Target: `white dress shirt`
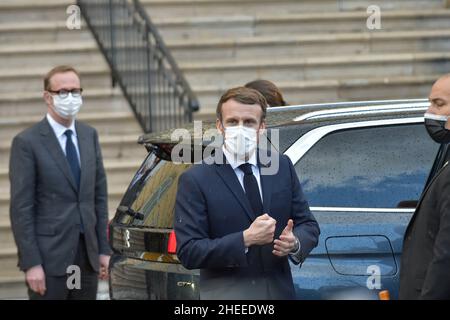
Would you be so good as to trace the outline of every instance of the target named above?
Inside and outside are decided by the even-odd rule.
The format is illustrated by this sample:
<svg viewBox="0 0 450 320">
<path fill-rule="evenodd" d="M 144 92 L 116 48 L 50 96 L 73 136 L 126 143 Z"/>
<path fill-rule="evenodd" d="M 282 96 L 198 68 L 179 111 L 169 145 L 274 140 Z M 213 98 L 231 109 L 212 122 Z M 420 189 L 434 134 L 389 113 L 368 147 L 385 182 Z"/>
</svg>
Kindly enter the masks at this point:
<svg viewBox="0 0 450 320">
<path fill-rule="evenodd" d="M 77 135 L 75 127 L 75 121 L 72 121 L 72 123 L 70 127 L 66 127 L 60 124 L 53 119 L 51 115 L 47 113 L 46 117 L 49 123 L 55 134 L 63 152 L 65 156 L 66 154 L 66 145 L 67 137 L 65 134 L 66 130 L 71 130 L 73 134 L 71 135 L 72 141 L 74 145 L 76 150 L 79 163 L 80 165 L 80 156 L 78 142 Z"/>
</svg>

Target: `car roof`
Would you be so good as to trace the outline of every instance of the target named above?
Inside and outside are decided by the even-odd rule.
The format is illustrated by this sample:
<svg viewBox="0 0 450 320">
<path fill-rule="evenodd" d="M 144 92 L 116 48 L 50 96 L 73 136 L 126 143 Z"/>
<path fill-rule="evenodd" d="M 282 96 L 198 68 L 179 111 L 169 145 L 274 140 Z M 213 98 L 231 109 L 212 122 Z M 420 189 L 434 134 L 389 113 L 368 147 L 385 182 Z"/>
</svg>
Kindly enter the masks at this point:
<svg viewBox="0 0 450 320">
<path fill-rule="evenodd" d="M 267 109 L 266 124 L 268 128 L 279 128 L 287 126 L 308 124 L 313 127 L 335 123 L 347 122 L 352 120 L 359 121 L 389 118 L 395 118 L 414 117 L 421 116 L 428 107 L 429 103 L 427 99 L 411 99 L 407 100 L 391 100 L 361 101 L 330 103 L 296 105 L 280 107 L 274 107 Z M 140 137 L 138 142 L 142 144 L 171 144 L 178 142 L 171 139 L 174 136 L 179 136 L 183 134 L 188 134 L 195 139 L 199 137 L 200 127 L 202 131 L 201 136 L 215 131 L 215 121 L 208 120 L 208 121 L 199 122 L 196 127 L 195 122 L 187 124 L 181 127 L 154 133 L 145 134 Z"/>
</svg>

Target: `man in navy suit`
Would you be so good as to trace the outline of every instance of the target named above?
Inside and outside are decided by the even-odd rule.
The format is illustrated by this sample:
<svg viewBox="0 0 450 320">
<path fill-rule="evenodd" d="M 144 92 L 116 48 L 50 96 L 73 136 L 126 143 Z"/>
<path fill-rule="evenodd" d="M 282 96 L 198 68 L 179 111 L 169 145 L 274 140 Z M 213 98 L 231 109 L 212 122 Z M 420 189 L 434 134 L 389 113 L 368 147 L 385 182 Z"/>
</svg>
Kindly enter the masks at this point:
<svg viewBox="0 0 450 320">
<path fill-rule="evenodd" d="M 263 163 L 262 149 L 257 148 L 260 135 L 265 128 L 266 100 L 257 90 L 241 87 L 227 90 L 218 103 L 216 127 L 224 137 L 223 146 L 217 150 L 223 152 L 223 157 L 213 157 L 225 161 L 215 161 L 212 165 L 208 158 L 201 164 L 195 165 L 180 177 L 176 202 L 174 226 L 177 240 L 177 255 L 184 267 L 191 269 L 200 269 L 200 299 L 295 299 L 295 292 L 288 257 L 296 264 L 302 263 L 312 249 L 317 245 L 320 232 L 318 224 L 310 211 L 292 163 L 288 157 L 274 152 L 270 153 L 269 162 Z M 273 172 L 266 170 L 272 164 L 277 164 L 278 168 Z"/>
</svg>

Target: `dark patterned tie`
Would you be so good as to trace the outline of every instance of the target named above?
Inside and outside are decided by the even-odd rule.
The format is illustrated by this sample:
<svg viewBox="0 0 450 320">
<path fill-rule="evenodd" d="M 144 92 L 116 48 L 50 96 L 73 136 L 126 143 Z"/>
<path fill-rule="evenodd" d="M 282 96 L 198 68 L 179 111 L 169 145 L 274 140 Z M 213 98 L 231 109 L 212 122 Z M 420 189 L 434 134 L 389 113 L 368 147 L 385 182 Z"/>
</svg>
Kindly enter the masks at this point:
<svg viewBox="0 0 450 320">
<path fill-rule="evenodd" d="M 240 170 L 244 171 L 244 186 L 245 192 L 255 216 L 257 217 L 263 214 L 263 207 L 262 203 L 259 189 L 258 184 L 256 178 L 253 174 L 251 164 L 246 163 L 239 166 Z M 252 268 L 257 268 L 257 270 L 266 270 L 264 260 L 262 254 L 263 250 L 271 252 L 272 245 L 267 245 L 261 246 L 257 245 L 249 248 L 247 255 Z M 266 246 L 269 249 L 265 249 Z"/>
<path fill-rule="evenodd" d="M 66 157 L 70 167 L 77 186 L 77 190 L 79 190 L 80 186 L 80 181 L 81 171 L 75 146 L 73 142 L 71 137 L 73 133 L 71 130 L 66 130 L 64 134 L 65 134 L 67 138 L 66 143 Z M 84 228 L 81 216 L 80 217 L 80 232 L 84 234 Z"/>
<path fill-rule="evenodd" d="M 79 189 L 80 185 L 80 178 L 81 172 L 80 168 L 77 154 L 76 149 L 71 137 L 73 133 L 71 130 L 66 130 L 64 134 L 65 134 L 67 138 L 66 143 L 66 157 L 72 172 L 74 178 L 78 189 Z"/>
<path fill-rule="evenodd" d="M 250 203 L 252 209 L 256 217 L 261 215 L 263 210 L 263 206 L 258 185 L 256 178 L 253 174 L 251 164 L 246 163 L 239 166 L 240 170 L 244 171 L 244 187 L 246 195 Z"/>
</svg>

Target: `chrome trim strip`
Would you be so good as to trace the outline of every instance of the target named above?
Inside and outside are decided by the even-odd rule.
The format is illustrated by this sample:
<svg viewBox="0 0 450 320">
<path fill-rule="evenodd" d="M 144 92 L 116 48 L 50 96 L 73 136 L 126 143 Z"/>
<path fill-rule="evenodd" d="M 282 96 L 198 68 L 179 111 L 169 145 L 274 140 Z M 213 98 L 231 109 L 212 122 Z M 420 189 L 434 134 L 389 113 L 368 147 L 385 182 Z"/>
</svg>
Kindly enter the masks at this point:
<svg viewBox="0 0 450 320">
<path fill-rule="evenodd" d="M 332 109 L 310 112 L 293 119 L 295 122 L 306 120 L 314 119 L 318 119 L 326 117 L 340 117 L 352 115 L 361 115 L 379 113 L 411 112 L 414 111 L 427 111 L 428 105 L 421 103 L 415 103 L 413 104 L 399 104 L 393 105 L 373 106 L 369 106 L 353 108 L 346 108 Z"/>
<path fill-rule="evenodd" d="M 173 229 L 163 228 L 155 228 L 147 226 L 140 227 L 136 226 L 128 226 L 118 225 L 113 227 L 120 229 L 124 231 L 126 230 L 134 232 L 146 232 L 151 231 L 152 233 L 169 234 L 173 231 Z"/>
<path fill-rule="evenodd" d="M 326 103 L 312 104 L 296 105 L 284 106 L 268 108 L 267 111 L 269 113 L 274 113 L 286 111 L 294 111 L 301 110 L 307 108 L 325 108 L 342 107 L 340 108 L 347 107 L 370 106 L 390 105 L 410 103 L 428 103 L 427 99 L 407 99 L 403 100 L 385 100 L 363 101 L 354 101 L 340 102 Z"/>
<path fill-rule="evenodd" d="M 414 117 L 412 118 L 403 118 L 395 119 L 377 120 L 356 122 L 331 125 L 320 127 L 310 131 L 298 139 L 284 154 L 289 157 L 294 165 L 322 138 L 326 135 L 332 132 L 345 129 L 360 128 L 389 125 L 423 123 L 424 119 L 423 117 Z"/>
<path fill-rule="evenodd" d="M 197 269 L 189 270 L 185 268 L 179 263 L 164 263 L 160 262 L 150 261 L 142 260 L 144 261 L 134 259 L 129 257 L 125 257 L 125 259 L 120 261 L 111 266 L 113 270 L 116 265 L 128 265 L 133 268 L 151 271 L 164 272 L 184 274 L 193 275 L 199 275 L 199 270 Z"/>
<path fill-rule="evenodd" d="M 327 212 L 367 212 L 388 213 L 414 213 L 415 209 L 413 208 L 367 208 L 345 207 L 310 207 L 311 212 L 312 211 Z"/>
</svg>

